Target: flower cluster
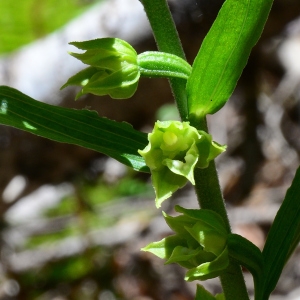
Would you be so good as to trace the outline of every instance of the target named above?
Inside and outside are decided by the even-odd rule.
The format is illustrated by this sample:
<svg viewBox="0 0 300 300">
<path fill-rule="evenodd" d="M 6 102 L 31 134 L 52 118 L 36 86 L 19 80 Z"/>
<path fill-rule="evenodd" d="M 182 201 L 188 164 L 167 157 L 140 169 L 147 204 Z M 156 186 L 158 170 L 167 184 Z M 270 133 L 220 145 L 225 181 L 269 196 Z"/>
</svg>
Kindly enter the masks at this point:
<svg viewBox="0 0 300 300">
<path fill-rule="evenodd" d="M 176 205 L 175 210 L 183 214 L 176 217 L 172 217 L 164 213 L 164 217 L 168 225 L 176 233 L 158 242 L 151 243 L 141 250 L 150 252 L 163 259 L 166 259 L 166 264 L 173 263 L 177 263 L 188 270 L 184 279 L 188 281 L 197 280 L 205 280 L 219 276 L 229 266 L 229 261 L 227 243 L 228 232 L 221 217 L 216 213 L 210 210 L 200 209 L 185 209 Z"/>
<path fill-rule="evenodd" d="M 153 184 L 156 194 L 156 206 L 160 207 L 162 202 L 171 196 L 173 192 L 182 187 L 189 181 L 195 185 L 194 176 L 194 168 L 208 168 L 209 162 L 225 150 L 225 146 L 222 146 L 212 140 L 211 136 L 207 133 L 203 131 L 199 131 L 195 128 L 189 125 L 189 122 L 169 121 L 156 121 L 153 132 L 148 135 L 149 144 L 144 149 L 138 151 L 144 158 L 151 171 Z"/>
</svg>

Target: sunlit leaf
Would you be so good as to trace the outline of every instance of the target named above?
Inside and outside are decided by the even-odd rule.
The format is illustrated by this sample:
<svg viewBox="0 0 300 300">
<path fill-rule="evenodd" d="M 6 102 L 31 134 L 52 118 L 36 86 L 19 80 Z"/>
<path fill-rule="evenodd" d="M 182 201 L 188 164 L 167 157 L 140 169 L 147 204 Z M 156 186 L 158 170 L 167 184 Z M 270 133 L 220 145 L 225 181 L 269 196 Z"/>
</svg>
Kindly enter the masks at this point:
<svg viewBox="0 0 300 300">
<path fill-rule="evenodd" d="M 134 130 L 130 124 L 123 122 L 117 122 L 104 118 L 98 116 L 97 112 L 88 110 L 79 110 L 64 108 L 43 103 L 35 100 L 15 89 L 4 86 L 0 86 L 0 124 L 11 126 L 55 141 L 78 145 L 84 147 L 103 153 L 139 171 L 148 171 L 143 158 L 138 154 L 137 150 L 145 147 L 148 144 L 147 135 L 136 130 Z"/>
<path fill-rule="evenodd" d="M 187 82 L 188 104 L 190 119 L 198 120 L 202 118 L 207 114 L 212 114 L 219 110 L 226 102 L 232 93 L 241 74 L 246 64 L 252 48 L 256 43 L 260 36 L 268 16 L 273 0 L 227 0 L 222 7 L 213 25 L 204 40 L 192 67 L 192 73 Z"/>
</svg>

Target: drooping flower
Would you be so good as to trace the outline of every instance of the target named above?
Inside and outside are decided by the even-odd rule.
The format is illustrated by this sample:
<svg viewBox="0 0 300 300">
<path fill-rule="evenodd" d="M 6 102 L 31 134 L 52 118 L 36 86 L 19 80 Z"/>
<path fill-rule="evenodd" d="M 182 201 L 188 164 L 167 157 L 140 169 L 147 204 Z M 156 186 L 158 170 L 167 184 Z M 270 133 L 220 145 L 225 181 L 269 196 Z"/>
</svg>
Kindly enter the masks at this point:
<svg viewBox="0 0 300 300">
<path fill-rule="evenodd" d="M 101 96 L 104 95 L 109 95 L 113 98 L 122 99 L 131 97 L 136 91 L 140 74 L 137 62 L 137 54 L 133 47 L 129 43 L 117 38 L 103 38 L 82 42 L 74 42 L 69 43 L 82 50 L 87 50 L 83 53 L 70 53 L 70 54 L 84 63 L 90 66 L 70 78 L 62 87 L 63 88 L 70 85 L 78 85 L 82 87 L 81 91 L 77 94 L 76 99 L 85 94 L 90 93 Z"/>
<path fill-rule="evenodd" d="M 229 264 L 229 259 L 227 245 L 228 232 L 221 217 L 216 213 L 210 210 L 202 209 L 185 209 L 176 205 L 175 210 L 183 214 L 176 217 L 172 217 L 164 213 L 164 217 L 168 225 L 176 233 L 157 242 L 151 243 L 141 250 L 150 252 L 163 259 L 166 259 L 166 264 L 173 263 L 177 263 L 188 270 L 185 277 L 186 281 L 199 280 L 204 280 L 217 277 L 226 270 Z"/>
<path fill-rule="evenodd" d="M 156 194 L 156 206 L 160 207 L 162 202 L 171 196 L 173 192 L 182 187 L 189 181 L 195 185 L 194 176 L 194 168 L 208 168 L 209 162 L 225 150 L 225 146 L 222 146 L 212 140 L 212 136 L 203 131 L 199 131 L 195 128 L 189 125 L 189 122 L 171 121 L 157 121 L 152 132 L 148 136 L 149 143 L 143 150 L 139 150 L 140 155 L 144 157 L 147 165 L 150 169 L 152 177 L 152 181 Z"/>
<path fill-rule="evenodd" d="M 108 95 L 116 99 L 126 99 L 131 97 L 135 92 L 137 88 L 140 76 L 153 77 L 164 77 L 168 78 L 173 77 L 179 78 L 187 80 L 191 72 L 191 66 L 183 59 L 173 54 L 155 51 L 148 51 L 138 55 L 134 48 L 130 44 L 123 40 L 116 38 L 102 38 L 93 40 L 81 42 L 75 42 L 69 43 L 86 52 L 82 53 L 69 53 L 73 56 L 89 66 L 70 78 L 61 88 L 71 85 L 77 85 L 82 87 L 81 91 L 76 95 L 76 99 L 85 94 L 90 93 L 101 96 Z"/>
</svg>

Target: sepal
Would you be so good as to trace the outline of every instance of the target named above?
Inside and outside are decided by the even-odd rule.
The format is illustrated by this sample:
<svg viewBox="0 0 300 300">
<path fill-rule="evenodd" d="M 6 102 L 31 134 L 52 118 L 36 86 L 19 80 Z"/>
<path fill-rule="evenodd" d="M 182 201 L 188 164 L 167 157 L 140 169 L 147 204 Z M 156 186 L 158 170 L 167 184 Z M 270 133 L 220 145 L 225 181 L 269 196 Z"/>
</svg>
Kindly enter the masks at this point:
<svg viewBox="0 0 300 300">
<path fill-rule="evenodd" d="M 113 38 L 103 38 L 94 40 L 82 42 L 77 42 L 69 43 L 82 50 L 87 50 L 83 53 L 69 53 L 74 57 L 80 60 L 84 63 L 91 66 L 71 77 L 62 87 L 63 88 L 70 85 L 78 85 L 82 87 L 81 91 L 76 95 L 76 99 L 85 94 L 90 93 L 101 96 L 108 95 L 116 99 L 121 99 L 130 98 L 136 91 L 140 75 L 137 63 L 137 53 L 131 45 L 121 39 Z"/>
<path fill-rule="evenodd" d="M 198 284 L 197 283 L 197 288 L 195 300 L 225 300 L 225 297 L 223 293 L 222 294 L 218 294 L 214 297 L 211 293 L 206 290 L 202 285 Z"/>
</svg>

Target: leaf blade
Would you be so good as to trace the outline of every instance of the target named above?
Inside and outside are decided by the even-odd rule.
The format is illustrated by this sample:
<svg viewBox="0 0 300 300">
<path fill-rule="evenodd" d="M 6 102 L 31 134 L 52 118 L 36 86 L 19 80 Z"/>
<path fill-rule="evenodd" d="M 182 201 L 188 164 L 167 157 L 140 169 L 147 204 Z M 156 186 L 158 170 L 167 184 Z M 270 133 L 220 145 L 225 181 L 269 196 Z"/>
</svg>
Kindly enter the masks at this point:
<svg viewBox="0 0 300 300">
<path fill-rule="evenodd" d="M 136 150 L 142 149 L 148 144 L 147 135 L 136 130 L 134 130 L 130 124 L 123 122 L 122 123 L 99 117 L 96 111 L 68 109 L 43 103 L 35 100 L 15 89 L 4 86 L 0 86 L 0 124 L 11 126 L 55 141 L 74 144 L 94 150 L 110 156 L 138 171 L 149 171 L 143 159 Z"/>
<path fill-rule="evenodd" d="M 292 183 L 287 192 L 284 200 L 277 214 L 269 232 L 263 251 L 263 255 L 265 264 L 265 273 L 264 298 L 266 300 L 275 287 L 277 283 L 283 268 L 293 249 L 291 249 L 291 244 L 295 247 L 299 244 L 300 237 L 298 233 L 300 229 L 300 169 L 299 167 Z"/>
<path fill-rule="evenodd" d="M 243 69 L 246 64 L 252 48 L 256 43 L 260 36 L 268 16 L 273 0 L 227 0 L 223 5 L 218 16 L 204 40 L 202 44 L 199 52 L 193 64 L 192 73 L 187 82 L 188 106 L 191 119 L 201 119 L 207 114 L 212 114 L 219 110 L 227 101 L 234 89 Z"/>
</svg>

